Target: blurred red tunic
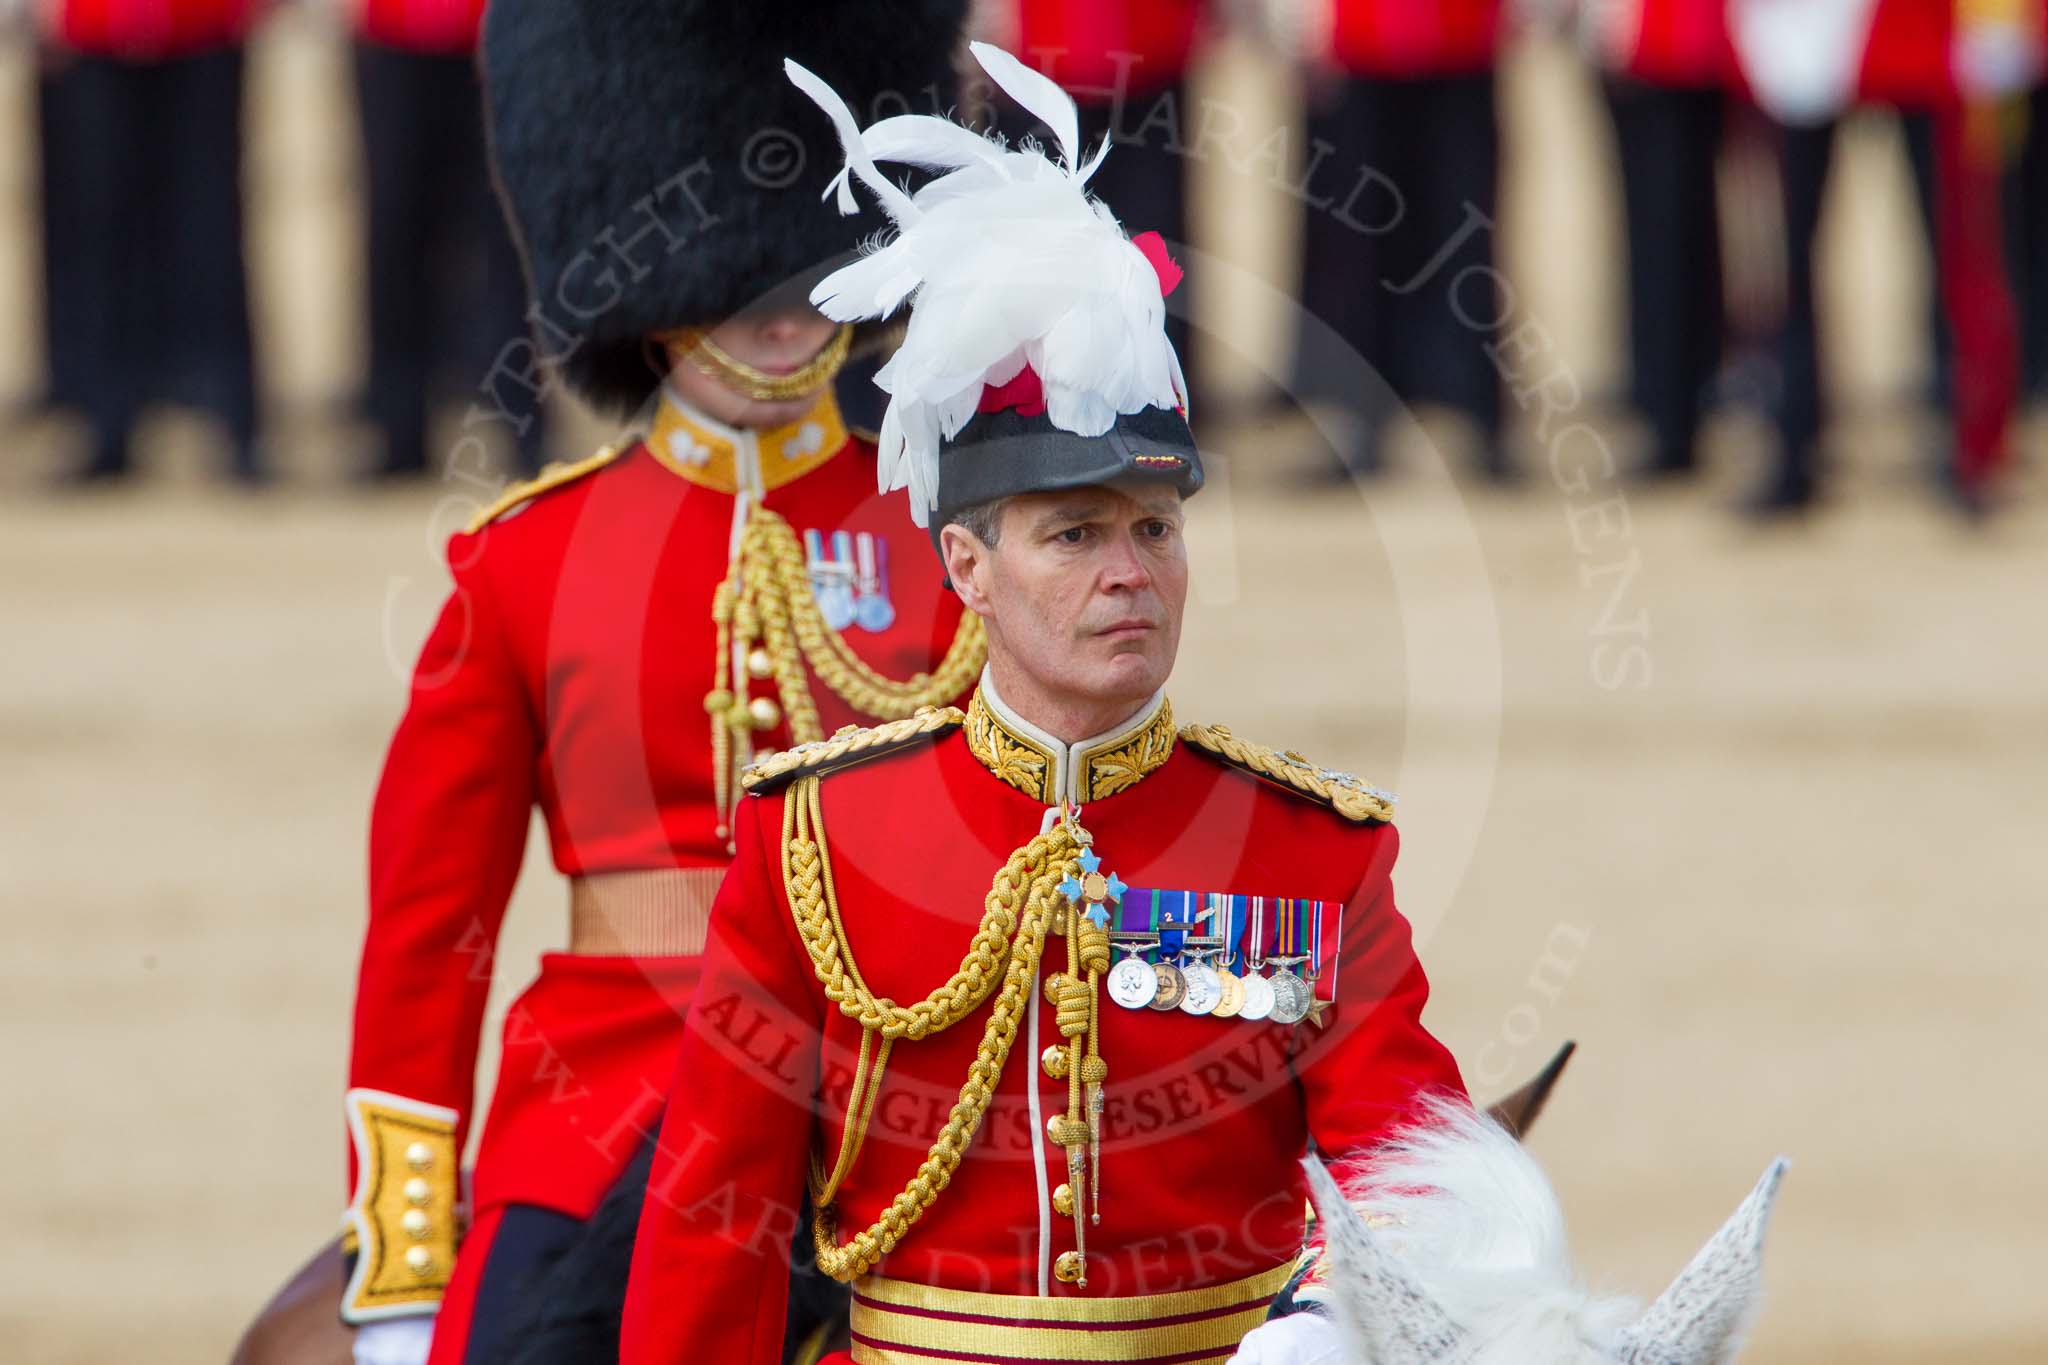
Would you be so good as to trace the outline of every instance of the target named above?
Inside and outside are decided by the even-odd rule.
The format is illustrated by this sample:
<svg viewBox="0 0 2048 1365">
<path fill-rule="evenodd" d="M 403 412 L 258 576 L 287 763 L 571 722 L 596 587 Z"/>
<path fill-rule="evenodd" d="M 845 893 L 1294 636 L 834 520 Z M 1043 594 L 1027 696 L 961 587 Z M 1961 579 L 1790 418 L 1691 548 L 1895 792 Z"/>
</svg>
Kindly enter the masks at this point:
<svg viewBox="0 0 2048 1365">
<path fill-rule="evenodd" d="M 359 37 L 406 51 L 451 54 L 473 52 L 477 43 L 486 0 L 361 0 L 357 15 L 357 30 Z"/>
<path fill-rule="evenodd" d="M 1491 68 L 1497 56 L 1501 24 L 1500 0 L 1325 0 L 1331 4 L 1330 57 L 1351 74 L 1387 78 L 1410 78 L 1467 74 Z"/>
<path fill-rule="evenodd" d="M 246 37 L 256 10 L 255 0 L 56 0 L 50 14 L 53 37 L 60 45 L 88 54 L 134 61 L 156 61 L 185 56 L 240 43 Z"/>
<path fill-rule="evenodd" d="M 1082 100 L 1143 93 L 1178 81 L 1185 73 L 1198 44 L 1202 25 L 1202 6 L 1198 0 L 1018 0 L 1019 55 Z"/>
<path fill-rule="evenodd" d="M 1612 69 L 1650 84 L 1685 88 L 1718 87 L 1730 81 L 1738 66 L 1727 19 L 1726 0 L 1631 0 L 1600 9 L 1600 29 L 1593 37 L 1604 62 Z"/>
</svg>

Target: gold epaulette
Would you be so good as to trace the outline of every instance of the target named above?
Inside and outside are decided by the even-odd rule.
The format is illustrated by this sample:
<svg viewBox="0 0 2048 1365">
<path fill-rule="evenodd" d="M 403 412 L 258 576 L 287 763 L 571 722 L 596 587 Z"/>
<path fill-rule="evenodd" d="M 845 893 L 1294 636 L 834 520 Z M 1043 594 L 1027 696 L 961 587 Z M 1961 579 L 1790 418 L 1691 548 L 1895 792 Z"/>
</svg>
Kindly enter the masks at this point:
<svg viewBox="0 0 2048 1365">
<path fill-rule="evenodd" d="M 512 509 L 534 498 L 580 478 L 608 464 L 620 454 L 619 448 L 607 444 L 588 458 L 573 462 L 555 461 L 544 466 L 536 477 L 512 485 L 494 502 L 473 518 L 466 528 L 465 534 L 474 534 Z"/>
<path fill-rule="evenodd" d="M 1212 755 L 1227 764 L 1266 779 L 1298 795 L 1330 808 L 1345 818 L 1358 823 L 1391 823 L 1396 796 L 1347 773 L 1321 767 L 1292 750 L 1280 752 L 1236 738 L 1226 727 L 1194 724 L 1181 727 L 1178 738 L 1196 749 Z"/>
<path fill-rule="evenodd" d="M 776 790 L 804 774 L 822 774 L 900 750 L 964 725 L 965 715 L 958 707 L 923 707 L 910 717 L 867 727 L 845 726 L 826 739 L 795 745 L 754 762 L 743 770 L 740 781 L 744 790 L 756 795 Z"/>
</svg>

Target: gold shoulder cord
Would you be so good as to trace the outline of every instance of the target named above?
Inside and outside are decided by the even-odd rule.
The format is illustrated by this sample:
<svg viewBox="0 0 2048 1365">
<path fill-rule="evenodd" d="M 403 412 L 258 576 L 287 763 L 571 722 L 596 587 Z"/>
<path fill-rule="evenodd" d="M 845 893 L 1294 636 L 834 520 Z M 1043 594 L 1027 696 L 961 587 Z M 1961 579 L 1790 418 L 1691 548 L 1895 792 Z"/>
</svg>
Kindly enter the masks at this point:
<svg viewBox="0 0 2048 1365">
<path fill-rule="evenodd" d="M 818 775 L 799 778 L 786 792 L 782 843 L 784 884 L 793 917 L 827 998 L 863 1030 L 841 1147 L 829 1175 L 814 1158 L 811 1181 L 817 1211 L 814 1232 L 819 1267 L 842 1283 L 862 1275 L 895 1247 L 950 1181 L 985 1115 L 1031 999 L 1048 932 L 1058 929 L 1066 904 L 1058 887 L 1075 872 L 1086 835 L 1062 822 L 1014 852 L 995 876 L 977 932 L 957 972 L 925 999 L 907 1007 L 874 994 L 865 983 L 846 940 L 823 826 Z M 958 1101 L 920 1168 L 874 1224 L 840 1244 L 832 1202 L 859 1154 L 891 1049 L 899 1039 L 928 1037 L 966 1019 L 995 989 L 1001 987 Z M 1091 1005 L 1082 1003 L 1079 1021 L 1085 1026 Z"/>
<path fill-rule="evenodd" d="M 855 709 L 879 720 L 901 719 L 959 697 L 979 674 L 986 646 L 980 617 L 964 611 L 952 642 L 937 668 L 898 682 L 874 671 L 824 620 L 814 597 L 800 539 L 786 518 L 758 504 L 751 510 L 728 574 L 713 600 L 717 643 L 713 689 L 704 700 L 711 726 L 720 838 L 729 838 L 729 818 L 736 792 L 737 762 L 732 738 L 738 733 L 768 729 L 786 718 L 793 744 L 812 743 L 822 738 L 822 726 L 809 687 L 806 665 L 827 688 Z M 736 653 L 744 655 L 747 672 L 754 677 L 775 679 L 781 709 L 764 699 L 750 705 L 733 673 Z"/>
</svg>

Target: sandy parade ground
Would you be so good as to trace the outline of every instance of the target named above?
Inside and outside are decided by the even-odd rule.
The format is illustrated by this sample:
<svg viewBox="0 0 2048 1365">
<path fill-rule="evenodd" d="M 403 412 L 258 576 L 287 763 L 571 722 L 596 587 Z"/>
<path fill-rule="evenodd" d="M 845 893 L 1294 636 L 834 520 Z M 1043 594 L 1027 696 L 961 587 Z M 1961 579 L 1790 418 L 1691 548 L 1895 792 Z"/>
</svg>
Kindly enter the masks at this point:
<svg viewBox="0 0 2048 1365">
<path fill-rule="evenodd" d="M 1410 431 L 1384 481 L 1310 488 L 1316 432 L 1298 415 L 1210 426 L 1221 478 L 1192 508 L 1197 587 L 1174 697 L 1176 711 L 1359 773 L 1402 794 L 1400 891 L 1436 986 L 1429 1019 L 1485 1096 L 1507 1088 L 1568 1037 L 1582 1050 L 1532 1144 L 1556 1178 L 1588 1276 L 1613 1289 L 1654 1294 L 1780 1151 L 1794 1158 L 1769 1256 L 1770 1301 L 1748 1359 L 1764 1363 L 2048 1360 L 2043 958 L 2048 949 L 2048 485 L 2022 476 L 2013 510 L 1972 528 L 1928 495 L 1925 419 L 1892 401 L 1917 363 L 1910 302 L 1858 281 L 1918 279 L 1898 241 L 1904 180 L 1882 129 L 1852 145 L 1828 288 L 1843 422 L 1836 497 L 1807 524 L 1753 530 L 1728 511 L 1760 457 L 1760 427 L 1738 415 L 1716 425 L 1705 486 L 1638 491 L 1528 421 L 1519 447 L 1531 474 L 1510 491 L 1470 483 L 1444 426 Z M 63 433 L 43 424 L 11 428 L 0 474 L 0 935 L 0 1000 L 11 1094 L 0 1123 L 9 1247 L 0 1284 L 0 1358 L 29 1361 L 217 1361 L 281 1274 L 333 1228 L 343 1196 L 342 1071 L 362 911 L 366 806 L 411 660 L 446 583 L 437 548 L 475 494 L 464 485 L 361 494 L 339 481 L 353 451 L 316 403 L 350 381 L 347 136 L 317 112 L 345 73 L 332 38 L 294 18 L 258 54 L 253 234 L 281 487 L 256 496 L 223 491 L 208 477 L 205 432 L 174 418 L 156 430 L 148 479 L 116 493 L 55 497 L 38 486 L 64 457 Z M 1603 203 L 1591 186 L 1593 106 L 1557 52 L 1535 52 L 1510 73 L 1510 144 L 1562 147 L 1508 187 L 1508 268 L 1580 391 L 1592 432 L 1621 450 L 1628 436 L 1597 399 L 1613 371 Z M 1 138 L 0 393 L 31 384 L 26 146 Z M 1244 388 L 1286 319 L 1222 263 L 1208 318 L 1231 342 L 1210 365 L 1219 389 Z M 564 931 L 563 892 L 536 840 L 509 922 L 498 1006 Z M 1227 166 L 1206 187 L 1220 254 L 1281 277 L 1234 206 L 1248 193 Z M 1270 118 L 1265 72 L 1233 55 L 1211 80 Z M 32 101 L 18 56 L 0 74 L 8 129 Z M 561 454 L 582 453 L 603 433 L 574 423 Z"/>
</svg>

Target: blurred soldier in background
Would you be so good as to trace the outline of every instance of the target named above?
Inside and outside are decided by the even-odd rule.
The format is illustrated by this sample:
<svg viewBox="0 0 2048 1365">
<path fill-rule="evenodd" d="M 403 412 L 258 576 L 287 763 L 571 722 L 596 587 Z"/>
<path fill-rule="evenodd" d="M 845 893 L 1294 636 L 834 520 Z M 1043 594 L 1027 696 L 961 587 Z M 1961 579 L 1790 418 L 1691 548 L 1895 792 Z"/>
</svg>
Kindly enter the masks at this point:
<svg viewBox="0 0 2048 1365">
<path fill-rule="evenodd" d="M 1639 471 L 1655 477 L 1693 472 L 1705 399 L 1721 360 L 1724 312 L 1716 176 L 1726 89 L 1733 62 L 1722 0 L 1630 0 L 1583 9 L 1585 37 L 1603 73 L 1603 89 L 1616 134 L 1627 237 L 1628 348 L 1631 404 L 1649 428 L 1649 449 Z"/>
<path fill-rule="evenodd" d="M 2036 65 L 2032 0 L 1733 0 L 1729 17 L 1743 76 L 1762 107 L 1782 124 L 1782 187 L 1787 269 L 1786 316 L 1779 349 L 1780 386 L 1776 465 L 1749 505 L 1765 516 L 1809 507 L 1820 490 L 1820 439 L 1825 428 L 1812 250 L 1832 159 L 1837 119 L 1852 103 L 1874 103 L 1899 109 L 1932 244 L 1939 311 L 1931 330 L 1939 396 L 1954 408 L 1953 457 L 1944 471 L 1948 488 L 1965 509 L 1980 510 L 1991 479 L 2003 461 L 2014 398 L 2015 337 L 1997 208 L 2000 151 L 1985 118 L 1985 102 L 2022 84 Z"/>
<path fill-rule="evenodd" d="M 367 174 L 369 365 L 364 407 L 383 444 L 375 475 L 401 477 L 428 473 L 430 394 L 452 365 L 466 384 L 488 373 L 500 349 L 525 337 L 525 293 L 516 252 L 490 181 L 474 55 L 485 0 L 355 0 L 357 88 Z M 546 424 L 536 402 L 508 415 L 520 468 L 529 476 L 538 469 Z"/>
<path fill-rule="evenodd" d="M 1495 339 L 1498 304 L 1492 282 L 1499 153 L 1494 74 L 1502 20 L 1498 0 L 1307 0 L 1310 10 L 1300 30 L 1308 44 L 1312 164 L 1307 180 L 1300 297 L 1306 310 L 1328 324 L 1346 350 L 1362 358 L 1386 381 L 1386 391 L 1362 394 L 1350 384 L 1351 357 L 1327 355 L 1305 332 L 1297 355 L 1297 395 L 1341 404 L 1354 421 L 1357 436 L 1339 455 L 1344 472 L 1363 475 L 1379 470 L 1394 403 L 1439 402 L 1469 419 L 1481 472 L 1496 479 L 1513 476 L 1502 438 L 1502 412 L 1497 371 L 1486 349 Z"/>
<path fill-rule="evenodd" d="M 118 478 L 130 470 L 134 435 L 148 403 L 167 400 L 188 403 L 213 415 L 225 428 L 233 476 L 246 484 L 260 480 L 255 445 L 257 409 L 243 240 L 242 167 L 243 44 L 256 9 L 255 0 L 55 0 L 41 10 L 47 75 L 41 94 L 44 215 L 53 250 L 47 254 L 51 399 L 84 410 L 90 433 L 89 457 L 70 477 L 88 482 Z"/>
</svg>

